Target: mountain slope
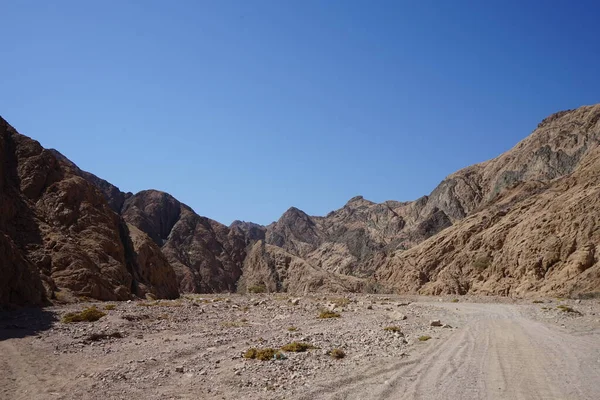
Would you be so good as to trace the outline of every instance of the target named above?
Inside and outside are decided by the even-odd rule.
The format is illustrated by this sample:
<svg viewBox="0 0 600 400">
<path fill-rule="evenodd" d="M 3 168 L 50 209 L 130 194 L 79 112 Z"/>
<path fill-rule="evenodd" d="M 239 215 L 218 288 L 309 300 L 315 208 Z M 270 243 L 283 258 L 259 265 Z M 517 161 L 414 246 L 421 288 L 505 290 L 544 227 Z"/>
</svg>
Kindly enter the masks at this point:
<svg viewBox="0 0 600 400">
<path fill-rule="evenodd" d="M 243 232 L 231 229 L 215 221 L 198 215 L 190 208 L 166 193 L 153 190 L 146 190 L 131 196 L 125 201 L 122 211 L 123 218 L 129 223 L 149 235 L 160 247 L 162 252 L 172 265 L 176 273 L 181 292 L 205 292 L 236 291 L 236 281 L 240 278 L 247 242 Z"/>
<path fill-rule="evenodd" d="M 137 255 L 128 251 L 127 243 L 129 239 L 125 223 L 112 210 L 99 190 L 80 175 L 73 165 L 57 157 L 54 152 L 43 148 L 39 143 L 18 133 L 4 120 L 0 118 L 0 211 L 0 235 L 2 276 L 7 278 L 0 287 L 0 303 L 38 304 L 46 298 L 55 296 L 60 289 L 68 291 L 74 295 L 106 300 L 123 300 L 135 293 L 140 284 L 154 287 L 153 282 L 136 281 L 145 277 L 143 269 L 147 267 L 136 262 Z M 168 290 L 163 291 L 164 296 L 175 297 L 179 294 Z"/>
<path fill-rule="evenodd" d="M 597 179 L 593 173 L 598 166 L 589 162 L 594 156 L 600 140 L 600 104 L 558 113 L 546 118 L 533 133 L 509 151 L 492 160 L 465 168 L 449 176 L 429 195 L 412 202 L 403 203 L 391 201 L 379 204 L 370 202 L 359 196 L 350 200 L 344 207 L 323 217 L 312 217 L 292 207 L 275 223 L 267 227 L 267 242 L 326 270 L 364 277 L 375 275 L 383 285 L 392 286 L 401 291 L 422 291 L 426 293 L 485 291 L 496 293 L 507 293 L 515 289 L 514 283 L 501 286 L 493 284 L 487 289 L 472 282 L 473 278 L 487 280 L 477 272 L 466 269 L 464 274 L 456 273 L 437 285 L 438 270 L 446 268 L 440 262 L 439 251 L 451 258 L 471 265 L 475 259 L 493 260 L 492 256 L 483 251 L 473 254 L 464 249 L 465 239 L 454 238 L 471 218 L 466 218 L 479 212 L 491 212 L 499 207 L 502 200 L 518 189 L 518 197 L 526 200 L 542 191 L 549 190 L 554 180 L 574 174 L 583 174 L 588 178 L 587 187 L 598 185 Z M 563 291 L 568 289 L 555 282 L 549 287 L 538 283 L 527 286 L 528 290 Z M 541 256 L 531 250 L 521 264 L 535 262 Z M 565 201 L 578 194 L 583 188 L 578 186 L 570 190 Z M 520 218 L 527 220 L 528 208 L 524 207 L 517 212 Z M 450 250 L 442 243 L 442 237 L 453 243 Z M 506 255 L 513 247 L 494 249 Z M 547 214 L 542 225 L 550 223 L 552 214 Z M 587 210 L 598 217 L 597 209 Z M 510 263 L 516 263 L 514 256 Z M 573 218 L 580 216 L 575 212 Z"/>
<path fill-rule="evenodd" d="M 105 300 L 119 300 L 137 296 L 177 297 L 180 292 L 211 292 L 243 290 L 258 285 L 270 291 L 354 291 L 382 289 L 430 294 L 449 293 L 523 294 L 538 292 L 565 295 L 600 291 L 600 268 L 598 264 L 600 193 L 600 104 L 557 113 L 545 119 L 531 135 L 497 158 L 462 169 L 448 176 L 431 194 L 410 202 L 387 201 L 377 204 L 358 196 L 339 209 L 319 218 L 292 207 L 268 227 L 237 220 L 228 227 L 199 214 L 167 193 L 154 190 L 126 194 L 105 180 L 82 170 L 55 150 L 46 150 L 36 142 L 18 133 L 0 118 L 0 291 L 0 303 L 35 304 L 65 293 Z"/>
<path fill-rule="evenodd" d="M 434 237 L 404 252 L 399 252 L 377 271 L 379 281 L 395 287 L 401 292 L 416 291 L 426 294 L 455 293 L 511 294 L 524 295 L 533 292 L 554 294 L 564 296 L 600 292 L 600 265 L 598 251 L 600 243 L 600 148 L 596 148 L 588 154 L 574 173 L 548 183 L 538 182 L 521 183 L 501 194 L 486 208 L 475 213 Z"/>
</svg>

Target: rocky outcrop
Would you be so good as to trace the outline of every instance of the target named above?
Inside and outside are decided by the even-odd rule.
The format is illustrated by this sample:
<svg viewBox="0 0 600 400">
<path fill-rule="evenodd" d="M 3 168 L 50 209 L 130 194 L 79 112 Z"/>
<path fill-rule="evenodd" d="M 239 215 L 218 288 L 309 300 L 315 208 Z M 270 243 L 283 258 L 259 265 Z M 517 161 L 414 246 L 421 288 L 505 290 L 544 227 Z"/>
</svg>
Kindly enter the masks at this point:
<svg viewBox="0 0 600 400">
<path fill-rule="evenodd" d="M 266 234 L 266 227 L 255 223 L 243 221 L 236 220 L 230 225 L 230 229 L 236 231 L 238 235 L 243 235 L 246 239 L 247 244 L 250 244 L 260 240 L 265 240 Z"/>
<path fill-rule="evenodd" d="M 550 224 L 553 213 L 560 215 L 558 208 L 538 220 L 529 220 L 531 215 L 536 215 L 529 207 L 519 206 L 511 212 L 522 221 L 520 236 L 526 248 L 514 243 L 505 248 L 495 244 L 488 249 L 482 237 L 478 236 L 472 253 L 464 244 L 470 243 L 463 235 L 472 233 L 478 226 L 486 236 L 493 227 L 489 222 L 496 212 L 504 213 L 503 199 L 510 198 L 514 204 L 516 197 L 527 203 L 558 185 L 557 180 L 580 174 L 585 162 L 588 188 L 597 184 L 590 172 L 599 167 L 588 163 L 600 140 L 600 105 L 558 113 L 544 120 L 533 133 L 509 151 L 492 160 L 463 169 L 449 176 L 429 195 L 412 202 L 403 203 L 391 201 L 378 204 L 366 200 L 359 196 L 352 199 L 342 208 L 322 217 L 312 217 L 295 208 L 288 210 L 278 221 L 267 228 L 266 241 L 327 271 L 362 277 L 376 276 L 382 284 L 395 286 L 398 291 L 430 293 L 465 293 L 471 291 L 505 294 L 514 292 L 523 293 L 529 290 L 551 292 L 576 291 L 590 277 L 584 274 L 567 283 L 564 275 L 548 275 L 537 271 L 533 280 L 515 276 L 508 265 L 501 271 L 512 279 L 487 278 L 466 265 L 492 263 L 520 248 L 518 256 L 501 259 L 507 265 L 537 264 L 541 256 L 536 253 L 541 248 L 536 238 L 525 234 L 527 227 Z M 570 196 L 577 196 L 583 187 L 570 188 Z M 548 232 L 561 231 L 560 227 L 548 228 Z M 494 241 L 504 243 L 505 239 L 494 236 Z M 592 215 L 598 216 L 597 210 L 587 210 Z M 585 248 L 596 248 L 592 241 Z"/>
<path fill-rule="evenodd" d="M 46 150 L 36 142 L 19 134 L 0 118 L 0 274 L 0 303 L 36 304 L 63 292 L 105 300 L 120 300 L 135 296 L 175 297 L 181 292 L 244 291 L 257 284 L 269 291 L 309 292 L 314 291 L 354 291 L 392 287 L 401 292 L 446 293 L 526 294 L 533 292 L 566 295 L 600 292 L 600 268 L 598 264 L 600 168 L 600 104 L 558 113 L 543 120 L 534 132 L 509 151 L 492 160 L 465 168 L 447 177 L 431 194 L 410 202 L 388 201 L 376 204 L 357 195 L 341 208 L 321 217 L 310 216 L 293 206 L 277 221 L 266 227 L 237 220 L 228 227 L 198 214 L 168 194 L 153 189 L 134 194 L 122 192 L 112 184 L 82 170 L 55 150 Z"/>
<path fill-rule="evenodd" d="M 151 240 L 149 236 L 134 226 L 130 225 L 126 225 L 126 234 L 129 239 L 126 253 L 131 255 L 130 261 L 133 266 L 133 273 L 134 283 L 133 292 L 139 297 L 145 297 L 149 294 L 159 298 L 169 298 L 171 299 L 179 297 L 179 290 L 177 278 L 174 270 L 166 257 L 155 243 Z"/>
<path fill-rule="evenodd" d="M 311 217 L 296 208 L 291 208 L 276 222 L 267 227 L 266 243 L 280 247 L 291 254 L 302 258 L 311 264 L 330 272 L 366 278 L 370 277 L 391 251 L 401 248 L 409 247 L 433 235 L 451 224 L 449 217 L 436 208 L 425 214 L 422 211 L 427 203 L 427 197 L 414 202 L 404 202 L 389 201 L 377 204 L 358 196 L 351 199 L 345 206 L 322 217 Z"/>
<path fill-rule="evenodd" d="M 448 229 L 407 251 L 395 253 L 376 273 L 380 281 L 394 286 L 401 292 L 412 291 L 427 294 L 454 293 L 476 293 L 524 296 L 533 293 L 544 293 L 564 296 L 600 292 L 600 267 L 597 247 L 600 243 L 600 160 L 600 105 L 560 113 L 543 121 L 535 132 L 510 151 L 491 161 L 471 168 L 477 170 L 478 192 L 481 198 L 480 204 L 469 205 L 462 197 L 457 202 L 474 211 Z M 464 176 L 465 172 L 458 172 L 454 177 Z"/>
<path fill-rule="evenodd" d="M 31 263 L 23 257 L 12 241 L 7 235 L 0 233 L 0 275 L 2 278 L 0 281 L 0 306 L 8 304 L 42 304 L 45 299 L 45 293 L 39 273 Z"/>
<path fill-rule="evenodd" d="M 119 214 L 126 199 L 132 195 L 132 193 L 124 193 L 117 187 L 105 180 L 89 172 L 81 170 L 80 168 L 56 149 L 49 149 L 48 151 L 52 153 L 62 164 L 67 165 L 69 169 L 95 186 L 102 192 L 111 209 L 115 212 Z"/>
<path fill-rule="evenodd" d="M 598 220 L 600 209 L 600 150 L 596 149 L 588 155 L 578 170 L 570 175 L 548 183 L 522 183 L 500 194 L 492 204 L 466 218 L 440 234 L 405 252 L 399 252 L 377 271 L 379 280 L 395 286 L 399 291 L 418 291 L 425 294 L 456 293 L 474 293 L 523 296 L 533 293 L 545 293 L 566 296 L 600 292 L 600 265 L 597 249 L 600 239 L 600 227 Z"/>
<path fill-rule="evenodd" d="M 54 297 L 57 292 L 67 291 L 76 296 L 83 296 L 103 300 L 125 300 L 135 293 L 134 287 L 136 282 L 132 275 L 144 276 L 135 270 L 140 264 L 128 263 L 122 229 L 122 220 L 111 208 L 98 188 L 80 175 L 80 171 L 70 163 L 57 156 L 55 152 L 45 149 L 37 142 L 16 132 L 6 121 L 0 118 L 0 211 L 0 233 L 1 239 L 0 264 L 9 284 L 5 287 L 0 284 L 0 298 L 3 303 L 38 304 L 46 297 Z"/>
<path fill-rule="evenodd" d="M 243 275 L 238 285 L 238 289 L 241 293 L 258 286 L 268 292 L 285 292 L 295 294 L 306 294 L 316 292 L 358 292 L 363 290 L 365 284 L 362 280 L 348 276 L 328 272 L 312 265 L 300 258 L 286 252 L 280 247 L 266 244 L 262 241 L 258 241 L 250 249 L 245 263 Z"/>
<path fill-rule="evenodd" d="M 235 291 L 237 282 L 241 274 L 247 240 L 242 231 L 229 228 L 217 222 L 198 215 L 190 208 L 166 193 L 153 190 L 148 190 L 137 193 L 126 200 L 122 210 L 122 216 L 129 223 L 147 234 L 161 249 L 166 258 L 173 267 L 177 276 L 180 292 L 208 292 Z"/>
</svg>

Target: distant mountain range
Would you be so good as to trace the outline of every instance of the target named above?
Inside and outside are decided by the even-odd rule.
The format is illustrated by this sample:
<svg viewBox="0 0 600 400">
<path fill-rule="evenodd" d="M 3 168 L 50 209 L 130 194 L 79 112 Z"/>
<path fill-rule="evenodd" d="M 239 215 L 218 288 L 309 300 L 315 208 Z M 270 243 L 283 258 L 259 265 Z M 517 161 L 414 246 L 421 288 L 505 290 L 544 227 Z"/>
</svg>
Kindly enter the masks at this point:
<svg viewBox="0 0 600 400">
<path fill-rule="evenodd" d="M 89 298 L 104 300 L 124 300 L 134 297 L 177 298 L 181 293 L 269 291 L 284 291 L 296 293 L 360 291 L 435 294 L 463 294 L 470 293 L 525 296 L 539 293 L 566 296 L 600 293 L 600 263 L 597 249 L 600 243 L 600 104 L 557 113 L 543 120 L 532 134 L 500 157 L 462 169 L 446 178 L 433 192 L 414 201 L 374 203 L 359 196 L 349 200 L 345 206 L 322 217 L 311 216 L 292 206 L 279 220 L 267 226 L 237 220 L 228 227 L 199 214 L 167 193 L 149 189 L 135 194 L 123 192 L 110 183 L 82 170 L 56 150 L 45 149 L 37 142 L 19 133 L 0 117 L 0 304 L 42 304 L 49 299 L 70 300 Z"/>
</svg>

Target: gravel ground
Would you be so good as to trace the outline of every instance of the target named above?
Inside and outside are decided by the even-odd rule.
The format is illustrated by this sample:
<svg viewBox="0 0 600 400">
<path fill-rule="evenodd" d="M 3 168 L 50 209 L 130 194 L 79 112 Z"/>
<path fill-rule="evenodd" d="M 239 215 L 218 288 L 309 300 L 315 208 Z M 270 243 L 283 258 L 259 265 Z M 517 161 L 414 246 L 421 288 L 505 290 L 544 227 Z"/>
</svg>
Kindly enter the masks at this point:
<svg viewBox="0 0 600 400">
<path fill-rule="evenodd" d="M 529 319 L 580 335 L 600 329 L 600 306 L 598 300 L 564 301 L 544 299 L 543 303 L 503 298 L 431 298 L 382 295 L 313 296 L 297 298 L 276 294 L 272 295 L 189 295 L 174 301 L 139 301 L 116 303 L 84 303 L 46 308 L 42 310 L 24 310 L 0 314 L 0 349 L 3 356 L 0 362 L 0 399 L 287 399 L 301 398 L 310 393 L 333 393 L 344 385 L 339 378 L 363 375 L 382 366 L 418 359 L 440 343 L 450 338 L 471 320 L 468 303 L 512 304 Z M 316 347 L 303 352 L 282 351 L 282 359 L 265 361 L 244 358 L 243 354 L 250 348 L 279 348 L 291 342 L 303 342 Z M 77 312 L 93 305 L 107 314 L 96 322 L 63 323 L 59 320 L 70 312 Z M 331 310 L 340 314 L 340 318 L 318 319 L 321 310 Z M 338 348 L 346 354 L 341 360 L 332 358 L 328 351 Z M 578 312 L 562 311 L 556 307 L 561 304 L 568 305 Z M 385 331 L 390 326 L 398 327 L 400 332 Z M 420 336 L 431 336 L 428 341 L 419 341 Z M 108 304 L 113 304 L 115 309 L 105 310 Z"/>
</svg>

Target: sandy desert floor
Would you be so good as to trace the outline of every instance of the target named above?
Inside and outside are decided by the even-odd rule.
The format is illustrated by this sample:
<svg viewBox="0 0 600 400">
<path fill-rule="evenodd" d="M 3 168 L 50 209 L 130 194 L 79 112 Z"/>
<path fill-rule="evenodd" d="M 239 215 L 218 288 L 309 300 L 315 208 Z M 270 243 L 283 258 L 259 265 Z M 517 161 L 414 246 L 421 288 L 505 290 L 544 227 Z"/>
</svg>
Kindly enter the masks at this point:
<svg viewBox="0 0 600 400">
<path fill-rule="evenodd" d="M 87 303 L 0 313 L 0 399 L 379 399 L 600 399 L 600 301 L 551 299 L 527 300 L 481 297 L 440 298 L 381 295 L 319 295 L 296 298 L 282 294 L 258 295 L 190 295 L 174 301 L 139 301 L 116 303 Z M 265 361 L 243 358 L 249 348 L 279 348 L 293 342 L 306 343 L 315 347 L 303 352 L 281 351 L 282 357 Z M 60 320 L 67 312 L 77 312 L 93 304 L 107 315 L 95 322 L 64 323 Z M 322 309 L 340 313 L 340 318 L 318 319 Z M 331 349 L 341 349 L 346 357 L 337 359 L 330 356 Z M 104 310 L 108 304 L 114 304 L 114 309 Z"/>
</svg>

